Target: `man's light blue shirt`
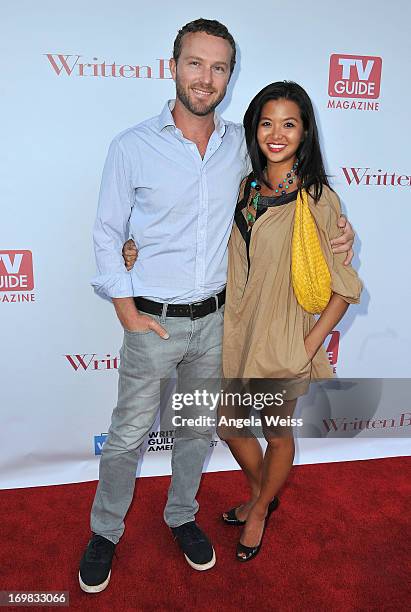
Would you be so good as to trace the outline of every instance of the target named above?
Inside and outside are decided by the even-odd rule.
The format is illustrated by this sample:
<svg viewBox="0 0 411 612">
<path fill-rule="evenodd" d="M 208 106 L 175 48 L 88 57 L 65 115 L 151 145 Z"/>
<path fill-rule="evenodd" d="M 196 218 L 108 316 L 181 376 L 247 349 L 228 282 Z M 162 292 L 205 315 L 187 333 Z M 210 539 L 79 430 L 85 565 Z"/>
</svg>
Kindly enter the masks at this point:
<svg viewBox="0 0 411 612">
<path fill-rule="evenodd" d="M 203 160 L 195 143 L 187 139 L 175 125 L 171 112 L 175 101 L 169 100 L 160 115 L 143 122 L 119 134 L 111 143 L 103 172 L 97 215 L 94 228 L 94 243 L 98 274 L 91 280 L 96 292 L 105 297 L 120 297 L 142 296 L 156 301 L 172 303 L 187 303 L 200 301 L 221 290 L 226 285 L 227 267 L 227 249 L 240 182 L 250 169 L 242 126 L 222 119 L 218 114 L 214 114 L 215 130 L 211 136 Z M 138 258 L 130 273 L 125 269 L 121 248 L 130 235 L 134 237 L 138 250 Z"/>
</svg>

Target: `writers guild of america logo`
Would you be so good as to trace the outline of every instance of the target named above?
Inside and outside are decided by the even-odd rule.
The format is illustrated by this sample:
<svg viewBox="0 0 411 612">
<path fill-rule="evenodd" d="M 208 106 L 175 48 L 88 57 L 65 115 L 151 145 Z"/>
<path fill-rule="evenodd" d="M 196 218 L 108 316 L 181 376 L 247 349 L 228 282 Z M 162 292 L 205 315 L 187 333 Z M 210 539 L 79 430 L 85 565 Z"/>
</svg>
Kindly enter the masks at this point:
<svg viewBox="0 0 411 612">
<path fill-rule="evenodd" d="M 175 430 L 170 430 L 164 431 L 158 430 L 160 431 L 150 431 L 147 440 L 147 452 L 168 451 L 172 451 L 174 439 Z M 94 435 L 94 453 L 97 457 L 102 454 L 103 446 L 109 433 L 102 433 L 99 435 Z M 212 440 L 209 447 L 213 448 L 217 446 L 219 440 Z"/>
<path fill-rule="evenodd" d="M 170 430 L 168 431 L 153 431 L 149 432 L 147 440 L 147 452 L 164 451 L 171 451 L 173 446 L 175 430 Z M 102 449 L 109 433 L 102 433 L 99 435 L 94 435 L 94 454 L 97 456 L 102 454 Z"/>
</svg>

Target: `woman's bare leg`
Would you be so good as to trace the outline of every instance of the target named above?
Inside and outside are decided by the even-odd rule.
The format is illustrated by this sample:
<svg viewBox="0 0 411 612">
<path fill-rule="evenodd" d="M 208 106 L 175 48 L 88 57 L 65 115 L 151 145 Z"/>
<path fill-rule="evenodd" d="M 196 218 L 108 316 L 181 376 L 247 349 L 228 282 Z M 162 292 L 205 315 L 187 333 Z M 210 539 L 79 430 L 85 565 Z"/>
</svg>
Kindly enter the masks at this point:
<svg viewBox="0 0 411 612">
<path fill-rule="evenodd" d="M 229 446 L 230 450 L 237 462 L 240 466 L 247 479 L 250 491 L 250 499 L 246 502 L 238 507 L 236 511 L 236 515 L 239 520 L 246 520 L 250 509 L 259 497 L 261 488 L 261 483 L 263 471 L 263 452 L 260 444 L 256 438 L 250 432 L 250 437 L 234 437 L 225 440 Z"/>
<path fill-rule="evenodd" d="M 259 495 L 249 512 L 246 525 L 243 530 L 241 537 L 241 543 L 246 546 L 253 547 L 258 545 L 261 540 L 264 527 L 264 520 L 267 514 L 268 506 L 270 502 L 279 491 L 285 482 L 291 469 L 293 463 L 295 448 L 294 441 L 291 430 L 284 432 L 272 430 L 267 430 L 266 436 L 267 440 L 267 448 L 265 453 L 263 462 L 261 486 Z M 296 400 L 287 401 L 281 411 L 281 417 L 292 416 L 296 404 Z"/>
</svg>

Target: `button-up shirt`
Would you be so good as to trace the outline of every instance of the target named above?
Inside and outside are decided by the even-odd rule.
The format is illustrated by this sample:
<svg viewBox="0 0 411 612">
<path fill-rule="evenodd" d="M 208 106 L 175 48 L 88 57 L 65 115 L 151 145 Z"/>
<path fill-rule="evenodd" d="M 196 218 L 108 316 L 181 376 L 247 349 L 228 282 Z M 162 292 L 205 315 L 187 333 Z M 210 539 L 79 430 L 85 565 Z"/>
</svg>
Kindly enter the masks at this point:
<svg viewBox="0 0 411 612">
<path fill-rule="evenodd" d="M 94 242 L 98 274 L 91 280 L 95 290 L 105 298 L 140 296 L 157 301 L 172 303 L 187 303 L 201 301 L 225 287 L 227 271 L 227 249 L 240 182 L 250 169 L 242 126 L 222 119 L 218 114 L 214 114 L 215 129 L 210 138 L 203 159 L 195 143 L 187 139 L 175 125 L 171 112 L 175 102 L 170 99 L 160 115 L 145 121 L 119 134 L 111 143 L 103 172 L 97 215 L 94 230 Z M 130 273 L 125 269 L 122 254 L 123 243 L 131 236 L 138 247 L 138 258 Z"/>
</svg>

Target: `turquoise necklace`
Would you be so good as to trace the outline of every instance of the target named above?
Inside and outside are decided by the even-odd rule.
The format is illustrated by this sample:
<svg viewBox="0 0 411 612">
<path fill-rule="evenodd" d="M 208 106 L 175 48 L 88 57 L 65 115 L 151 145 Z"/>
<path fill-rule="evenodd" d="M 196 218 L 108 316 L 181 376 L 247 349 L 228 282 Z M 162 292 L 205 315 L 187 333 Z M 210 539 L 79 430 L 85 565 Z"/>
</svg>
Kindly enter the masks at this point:
<svg viewBox="0 0 411 612">
<path fill-rule="evenodd" d="M 298 166 L 298 160 L 296 160 L 292 167 L 291 171 L 287 173 L 283 180 L 278 185 L 274 190 L 274 194 L 286 195 L 289 188 L 296 180 L 296 173 Z M 261 185 L 255 179 L 251 181 L 250 186 L 257 191 L 256 192 L 251 201 L 251 205 L 255 212 L 255 215 L 250 212 L 247 213 L 247 221 L 249 226 L 252 226 L 255 221 L 256 217 L 255 216 L 258 208 L 258 204 L 260 196 Z M 266 174 L 266 167 L 263 172 Z"/>
</svg>

